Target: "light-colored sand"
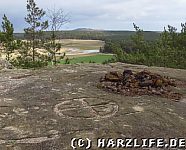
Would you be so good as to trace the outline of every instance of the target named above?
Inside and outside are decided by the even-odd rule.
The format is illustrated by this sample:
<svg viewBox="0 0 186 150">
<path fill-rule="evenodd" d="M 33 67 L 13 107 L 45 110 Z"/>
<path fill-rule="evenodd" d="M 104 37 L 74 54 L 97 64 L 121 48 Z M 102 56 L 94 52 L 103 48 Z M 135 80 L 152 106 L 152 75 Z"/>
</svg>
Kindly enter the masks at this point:
<svg viewBox="0 0 186 150">
<path fill-rule="evenodd" d="M 104 42 L 99 40 L 86 40 L 70 39 L 65 39 L 61 40 L 56 40 L 56 42 L 58 42 L 62 43 L 63 47 L 57 52 L 57 56 L 62 56 L 65 52 L 66 54 L 66 56 L 71 56 L 86 55 L 90 55 L 93 53 L 83 53 L 84 50 L 95 50 L 104 45 Z M 43 49 L 38 49 L 37 47 L 36 52 L 42 55 L 47 55 L 49 54 L 47 50 Z M 11 58 L 15 58 L 20 55 L 17 51 L 15 53 L 11 54 Z M 6 58 L 6 54 L 2 52 L 1 53 L 0 57 L 4 59 Z"/>
</svg>

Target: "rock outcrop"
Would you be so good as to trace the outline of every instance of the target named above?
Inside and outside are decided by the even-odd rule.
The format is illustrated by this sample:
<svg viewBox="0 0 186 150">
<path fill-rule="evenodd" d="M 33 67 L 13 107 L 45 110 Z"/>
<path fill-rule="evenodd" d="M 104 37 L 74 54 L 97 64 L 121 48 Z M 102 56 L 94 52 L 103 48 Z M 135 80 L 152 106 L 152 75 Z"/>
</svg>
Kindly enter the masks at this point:
<svg viewBox="0 0 186 150">
<path fill-rule="evenodd" d="M 100 150 L 96 145 L 98 138 L 110 138 L 114 139 L 121 138 L 156 138 L 160 137 L 168 139 L 172 137 L 179 138 L 186 138 L 186 70 L 142 66 L 117 63 L 108 65 L 88 64 L 66 65 L 45 68 L 38 70 L 25 70 L 21 69 L 7 70 L 0 70 L 0 150 L 71 150 L 71 140 L 74 138 L 80 138 L 84 139 L 89 138 L 92 142 L 92 150 Z M 128 96 L 105 91 L 96 87 L 99 82 L 101 76 L 104 76 L 107 72 L 111 72 L 105 78 L 114 84 L 121 80 L 125 86 L 141 86 L 145 88 L 152 86 L 159 88 L 169 83 L 169 78 L 165 81 L 160 77 L 168 76 L 176 82 L 171 81 L 177 87 L 171 87 L 174 92 L 182 93 L 183 97 L 177 102 L 171 100 L 167 96 L 166 98 L 155 94 Z M 148 77 L 153 77 L 154 75 L 161 79 L 152 82 Z M 138 80 L 139 84 L 135 84 L 134 80 Z M 148 72 L 141 72 L 145 69 Z M 126 70 L 123 75 L 124 68 Z"/>
<path fill-rule="evenodd" d="M 0 58 L 0 69 L 13 69 L 14 67 L 11 63 L 4 59 Z"/>
</svg>

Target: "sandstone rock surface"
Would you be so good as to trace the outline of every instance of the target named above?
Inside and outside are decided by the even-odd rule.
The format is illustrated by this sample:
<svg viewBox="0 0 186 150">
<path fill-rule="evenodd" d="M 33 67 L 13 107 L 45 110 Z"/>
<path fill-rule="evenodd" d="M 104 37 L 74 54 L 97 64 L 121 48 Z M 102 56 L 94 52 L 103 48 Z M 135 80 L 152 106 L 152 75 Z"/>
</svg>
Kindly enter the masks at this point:
<svg viewBox="0 0 186 150">
<path fill-rule="evenodd" d="M 13 69 L 14 68 L 12 64 L 8 62 L 8 61 L 1 58 L 0 59 L 0 69 Z"/>
<path fill-rule="evenodd" d="M 141 66 L 117 63 L 106 65 L 87 64 L 67 65 L 46 68 L 39 70 L 0 70 L 0 149 L 5 150 L 71 150 L 70 143 L 72 138 L 88 138 L 95 142 L 97 141 L 97 138 L 146 138 L 161 137 L 165 138 L 178 137 L 186 138 L 186 70 Z M 97 88 L 100 78 L 110 71 L 115 71 L 121 72 L 125 69 L 139 71 L 145 70 L 171 77 L 177 81 L 177 86 L 174 90 L 184 95 L 179 102 L 171 101 L 170 99 L 161 97 L 156 95 L 127 96 L 108 92 Z M 120 76 L 115 72 L 113 76 Z M 97 149 L 94 145 L 92 149 Z"/>
</svg>

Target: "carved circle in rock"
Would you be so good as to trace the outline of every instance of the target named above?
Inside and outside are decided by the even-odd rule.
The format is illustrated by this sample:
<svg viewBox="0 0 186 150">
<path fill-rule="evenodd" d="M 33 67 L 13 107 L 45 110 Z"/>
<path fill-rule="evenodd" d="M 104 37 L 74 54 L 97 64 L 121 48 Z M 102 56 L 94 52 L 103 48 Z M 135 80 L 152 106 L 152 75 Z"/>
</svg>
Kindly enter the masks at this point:
<svg viewBox="0 0 186 150">
<path fill-rule="evenodd" d="M 118 112 L 118 108 L 119 106 L 114 102 L 108 102 L 100 103 L 92 105 L 88 105 L 90 104 L 84 100 L 86 99 L 84 98 L 80 99 L 77 99 L 65 101 L 58 104 L 54 106 L 54 112 L 61 117 L 65 118 L 84 119 L 101 119 L 108 118 L 113 116 Z"/>
</svg>

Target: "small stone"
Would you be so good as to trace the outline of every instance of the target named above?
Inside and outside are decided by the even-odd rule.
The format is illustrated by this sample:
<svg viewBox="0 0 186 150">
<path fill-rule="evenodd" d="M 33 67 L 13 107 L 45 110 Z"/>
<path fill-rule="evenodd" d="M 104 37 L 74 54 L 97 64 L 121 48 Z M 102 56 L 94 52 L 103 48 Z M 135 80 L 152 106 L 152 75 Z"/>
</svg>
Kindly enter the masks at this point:
<svg viewBox="0 0 186 150">
<path fill-rule="evenodd" d="M 162 87 L 163 85 L 163 81 L 161 79 L 157 79 L 155 82 L 155 86 L 158 87 Z"/>
<path fill-rule="evenodd" d="M 59 133 L 59 131 L 55 130 L 50 130 L 48 133 L 51 135 L 58 135 Z"/>
<path fill-rule="evenodd" d="M 24 108 L 14 108 L 13 111 L 15 113 L 18 115 L 20 115 L 20 116 L 28 114 L 28 110 L 27 112 Z"/>
<path fill-rule="evenodd" d="M 144 108 L 140 106 L 133 106 L 135 107 L 131 107 L 136 111 L 139 112 L 143 112 L 144 110 Z"/>
<path fill-rule="evenodd" d="M 40 108 L 41 107 L 36 107 L 38 106 L 32 108 L 35 110 L 39 110 Z"/>
<path fill-rule="evenodd" d="M 121 77 L 121 74 L 115 71 L 113 72 L 111 72 L 105 75 L 105 80 L 108 81 L 116 82 L 120 81 Z"/>
</svg>

